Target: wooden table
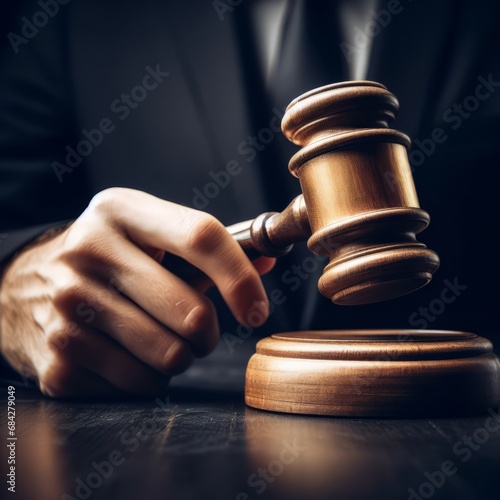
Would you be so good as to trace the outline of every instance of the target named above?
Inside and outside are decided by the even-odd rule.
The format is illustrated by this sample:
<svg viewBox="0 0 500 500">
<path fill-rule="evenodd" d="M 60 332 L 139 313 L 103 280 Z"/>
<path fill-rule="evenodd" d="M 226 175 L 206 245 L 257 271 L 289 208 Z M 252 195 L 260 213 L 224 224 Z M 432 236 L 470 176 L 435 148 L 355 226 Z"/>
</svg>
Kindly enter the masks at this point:
<svg viewBox="0 0 500 500">
<path fill-rule="evenodd" d="M 198 362 L 190 371 L 174 380 L 168 400 L 136 400 L 109 402 L 87 401 L 56 401 L 41 397 L 36 390 L 25 387 L 20 380 L 13 381 L 16 391 L 16 494 L 11 498 L 44 500 L 99 499 L 212 499 L 223 500 L 273 499 L 296 500 L 390 499 L 426 498 L 462 500 L 500 499 L 500 430 L 483 431 L 488 415 L 459 419 L 405 420 L 349 419 L 300 416 L 262 412 L 245 407 L 243 402 L 244 372 L 247 360 L 254 348 L 250 339 L 232 355 L 222 346 L 211 357 Z M 2 458 L 0 467 L 3 479 L 7 473 L 6 434 L 7 409 L 5 404 L 1 416 Z M 8 380 L 2 380 L 2 400 L 6 401 Z M 1 498 L 9 498 L 6 484 L 3 480 Z M 411 487 L 417 495 L 411 496 Z"/>
</svg>

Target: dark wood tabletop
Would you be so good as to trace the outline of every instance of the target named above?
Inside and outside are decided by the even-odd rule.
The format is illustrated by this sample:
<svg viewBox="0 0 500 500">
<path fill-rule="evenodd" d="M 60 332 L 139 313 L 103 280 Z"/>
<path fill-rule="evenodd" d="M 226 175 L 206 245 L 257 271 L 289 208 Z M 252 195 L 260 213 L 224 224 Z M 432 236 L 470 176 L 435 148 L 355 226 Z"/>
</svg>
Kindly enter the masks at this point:
<svg viewBox="0 0 500 500">
<path fill-rule="evenodd" d="M 16 494 L 9 497 L 8 484 L 3 480 L 1 497 L 35 500 L 108 499 L 214 499 L 227 500 L 283 499 L 288 500 L 341 499 L 409 499 L 498 500 L 500 496 L 500 417 L 498 408 L 491 408 L 490 413 L 469 418 L 402 420 L 312 417 L 263 412 L 246 407 L 243 400 L 245 363 L 255 347 L 249 342 L 231 355 L 222 346 L 211 356 L 198 362 L 186 373 L 173 380 L 169 397 L 110 401 L 52 400 L 44 397 L 20 379 L 2 380 L 2 399 L 5 403 L 1 416 L 2 456 L 1 469 L 3 479 L 8 470 L 7 397 L 7 386 L 14 385 L 16 397 Z"/>
</svg>

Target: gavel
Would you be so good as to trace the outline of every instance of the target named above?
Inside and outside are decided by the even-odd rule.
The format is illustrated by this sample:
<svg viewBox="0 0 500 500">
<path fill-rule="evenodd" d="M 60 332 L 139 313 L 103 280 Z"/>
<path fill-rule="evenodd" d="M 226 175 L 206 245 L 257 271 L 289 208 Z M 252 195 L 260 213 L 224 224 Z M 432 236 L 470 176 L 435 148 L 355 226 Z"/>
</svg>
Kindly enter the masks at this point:
<svg viewBox="0 0 500 500">
<path fill-rule="evenodd" d="M 277 257 L 288 253 L 294 244 L 307 239 L 308 248 L 316 254 L 328 256 L 329 260 L 318 283 L 319 291 L 338 305 L 356 305 L 383 301 L 409 293 L 429 283 L 439 264 L 439 256 L 416 239 L 416 235 L 426 228 L 430 220 L 428 213 L 420 209 L 407 154 L 411 142 L 406 135 L 389 127 L 399 108 L 398 100 L 384 85 L 370 81 L 351 81 L 324 86 L 305 93 L 291 102 L 286 109 L 282 122 L 282 131 L 289 140 L 303 148 L 290 159 L 289 171 L 300 180 L 302 192 L 282 213 L 265 212 L 254 219 L 229 226 L 229 230 L 249 256 L 263 255 Z"/>
<path fill-rule="evenodd" d="M 289 161 L 289 171 L 299 179 L 303 194 L 294 199 L 282 213 L 263 213 L 254 219 L 229 226 L 228 230 L 251 258 L 261 255 L 277 257 L 288 253 L 294 243 L 305 240 L 312 252 L 329 258 L 318 284 L 319 290 L 336 304 L 358 305 L 387 300 L 409 293 L 429 283 L 439 264 L 438 256 L 415 238 L 429 223 L 429 215 L 420 208 L 408 159 L 409 137 L 389 127 L 399 108 L 397 98 L 381 84 L 368 81 L 353 81 L 324 86 L 301 95 L 288 105 L 282 121 L 282 131 L 287 138 L 302 148 Z M 256 343 L 256 352 L 248 362 L 245 381 L 245 401 L 248 406 L 269 411 L 320 415 L 366 417 L 404 417 L 473 414 L 500 405 L 500 360 L 494 352 L 491 342 L 470 332 L 454 331 L 410 330 L 404 328 L 368 330 L 311 330 L 274 333 Z"/>
</svg>

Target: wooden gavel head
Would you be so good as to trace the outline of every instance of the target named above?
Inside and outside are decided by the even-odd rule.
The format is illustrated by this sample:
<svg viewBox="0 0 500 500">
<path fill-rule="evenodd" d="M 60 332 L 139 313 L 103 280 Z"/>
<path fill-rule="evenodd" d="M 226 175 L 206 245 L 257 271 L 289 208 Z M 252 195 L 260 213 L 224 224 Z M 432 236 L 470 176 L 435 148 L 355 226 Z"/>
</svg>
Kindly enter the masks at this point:
<svg viewBox="0 0 500 500">
<path fill-rule="evenodd" d="M 439 265 L 438 255 L 416 240 L 416 235 L 428 226 L 430 216 L 420 208 L 408 160 L 409 137 L 387 126 L 395 118 L 399 105 L 396 97 L 380 84 L 368 81 L 351 81 L 325 86 L 306 93 L 292 101 L 286 110 L 282 123 L 283 133 L 288 139 L 303 148 L 290 160 L 289 169 L 300 181 L 312 235 L 308 241 L 308 247 L 313 253 L 329 256 L 329 261 L 318 284 L 320 292 L 337 304 L 352 305 L 382 301 L 409 293 L 427 284 Z"/>
</svg>

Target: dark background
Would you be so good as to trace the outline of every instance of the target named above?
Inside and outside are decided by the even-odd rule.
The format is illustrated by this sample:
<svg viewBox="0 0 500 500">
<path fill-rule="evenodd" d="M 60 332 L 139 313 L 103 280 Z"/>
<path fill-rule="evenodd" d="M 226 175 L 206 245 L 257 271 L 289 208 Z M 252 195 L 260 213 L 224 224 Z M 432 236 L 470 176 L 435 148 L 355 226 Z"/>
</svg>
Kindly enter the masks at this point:
<svg viewBox="0 0 500 500">
<path fill-rule="evenodd" d="M 16 387 L 17 431 L 17 498 L 52 500 L 75 494 L 78 478 L 86 480 L 95 470 L 93 463 L 108 460 L 111 452 L 120 451 L 126 461 L 90 493 L 90 498 L 211 499 L 259 498 L 272 499 L 407 499 L 409 487 L 417 489 L 447 460 L 453 460 L 459 469 L 431 496 L 438 500 L 492 500 L 498 498 L 499 432 L 492 433 L 464 463 L 454 450 L 484 426 L 486 417 L 408 420 L 327 418 L 269 413 L 245 407 L 243 400 L 245 365 L 259 337 L 277 331 L 311 328 L 426 328 L 470 330 L 500 343 L 497 323 L 499 270 L 497 242 L 500 90 L 496 90 L 454 131 L 443 117 L 475 92 L 479 77 L 500 81 L 499 7 L 495 1 L 405 1 L 399 4 L 404 7 L 374 39 L 365 78 L 383 83 L 400 99 L 401 111 L 394 126 L 422 145 L 439 126 L 448 136 L 413 172 L 421 206 L 431 214 L 432 224 L 419 238 L 440 255 L 442 264 L 431 284 L 416 293 L 386 303 L 356 307 L 334 306 L 315 290 L 320 267 L 293 292 L 282 276 L 311 255 L 301 244 L 265 278 L 268 290 L 281 289 L 287 300 L 272 315 L 267 325 L 229 348 L 223 341 L 215 352 L 173 380 L 168 402 L 161 406 L 153 400 L 87 401 L 45 399 L 27 380 L 13 374 L 1 380 L 3 401 L 10 383 Z M 21 31 L 24 14 L 30 19 L 40 8 L 36 2 L 4 1 L 0 7 L 0 255 L 5 264 L 13 253 L 49 226 L 78 216 L 96 192 L 112 185 L 133 187 L 192 207 L 194 190 L 210 181 L 209 172 L 222 170 L 228 161 L 236 160 L 245 168 L 206 208 L 227 225 L 267 211 L 282 209 L 299 191 L 298 182 L 287 172 L 287 161 L 297 149 L 278 134 L 250 163 L 237 147 L 269 124 L 275 109 L 281 110 L 296 96 L 315 87 L 353 78 L 353 69 L 339 47 L 354 24 L 340 25 L 339 8 L 356 2 L 289 2 L 286 26 L 290 37 L 283 37 L 276 70 L 267 75 L 259 58 L 256 41 L 259 34 L 252 16 L 265 2 L 243 1 L 219 18 L 212 1 L 164 1 L 72 0 L 16 54 L 6 34 Z M 114 118 L 118 128 L 60 184 L 50 164 L 64 160 L 66 146 L 78 143 L 83 128 L 92 128 L 110 113 L 110 102 L 140 83 L 147 65 L 157 65 L 171 74 L 124 122 Z M 249 483 L 249 477 L 278 458 L 286 440 L 297 441 L 306 449 L 261 495 Z M 442 289 L 455 281 L 468 288 L 423 326 L 419 308 L 440 307 Z M 222 332 L 237 335 L 237 326 L 214 291 L 220 313 Z M 6 411 L 0 417 L 2 448 L 0 474 L 6 478 Z M 377 12 L 389 5 L 379 1 Z"/>
<path fill-rule="evenodd" d="M 21 31 L 23 15 L 32 16 L 38 8 L 34 2 L 4 2 L 1 7 L 2 49 L 0 83 L 0 230 L 5 236 L 1 247 L 4 256 L 32 236 L 31 227 L 76 218 L 97 191 L 115 185 L 133 187 L 192 207 L 194 190 L 211 180 L 208 172 L 221 170 L 234 158 L 245 168 L 206 208 L 227 225 L 254 216 L 263 211 L 282 209 L 299 190 L 298 182 L 287 171 L 286 164 L 296 148 L 279 135 L 250 161 L 238 152 L 238 144 L 268 125 L 274 109 L 281 110 L 294 97 L 314 87 L 351 78 L 352 71 L 339 46 L 343 39 L 337 13 L 341 2 L 310 2 L 304 12 L 299 1 L 288 22 L 302 18 L 310 34 L 303 41 L 286 42 L 277 75 L 268 80 L 260 69 L 250 11 L 261 2 L 244 2 L 219 18 L 211 2 L 105 2 L 73 0 L 15 54 L 6 34 Z M 442 263 L 431 284 L 420 291 L 386 303 L 354 307 L 333 306 L 315 290 L 320 267 L 293 292 L 282 274 L 311 255 L 302 244 L 265 279 L 268 289 L 282 289 L 287 301 L 273 313 L 267 326 L 252 335 L 256 337 L 276 331 L 310 328 L 426 328 L 467 330 L 498 339 L 496 320 L 498 271 L 496 247 L 500 93 L 498 89 L 455 129 L 457 112 L 452 108 L 474 93 L 480 77 L 500 81 L 498 9 L 494 2 L 401 2 L 403 9 L 374 39 L 366 78 L 384 83 L 400 100 L 401 110 L 394 126 L 415 140 L 427 143 L 436 127 L 444 129 L 446 142 L 428 147 L 431 155 L 414 156 L 414 178 L 422 207 L 431 214 L 431 225 L 419 238 L 440 255 Z M 109 103 L 141 81 L 145 66 L 158 64 L 171 75 L 124 122 L 117 121 L 117 130 L 59 184 L 50 163 L 64 160 L 66 144 L 74 145 L 82 138 L 81 129 L 95 127 L 101 118 L 110 115 Z M 447 281 L 467 286 L 453 303 L 442 306 L 437 302 Z M 219 302 L 223 332 L 236 334 L 236 325 Z M 421 309 L 434 301 L 434 320 L 422 320 Z"/>
</svg>

